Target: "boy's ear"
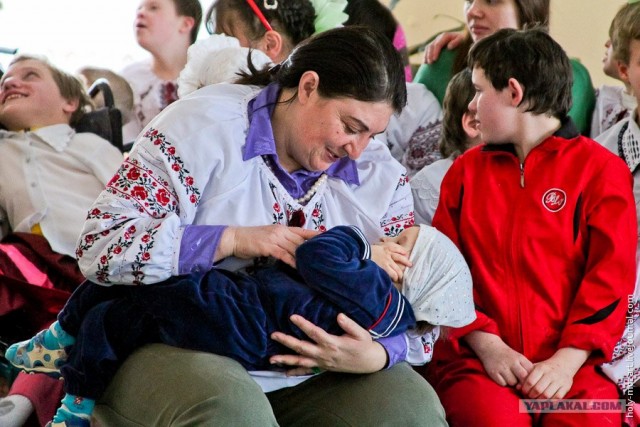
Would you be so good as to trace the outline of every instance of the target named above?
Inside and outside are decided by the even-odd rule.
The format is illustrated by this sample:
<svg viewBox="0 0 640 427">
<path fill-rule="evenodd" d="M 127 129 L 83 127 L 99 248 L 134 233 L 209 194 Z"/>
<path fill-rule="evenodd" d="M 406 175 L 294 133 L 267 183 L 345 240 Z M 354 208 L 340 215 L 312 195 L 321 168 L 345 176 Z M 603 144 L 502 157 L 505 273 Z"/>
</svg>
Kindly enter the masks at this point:
<svg viewBox="0 0 640 427">
<path fill-rule="evenodd" d="M 618 74 L 621 80 L 625 83 L 629 83 L 629 65 L 625 63 L 622 61 L 616 61 L 617 71 L 618 69 Z"/>
<path fill-rule="evenodd" d="M 301 76 L 298 87 L 298 92 L 297 97 L 300 103 L 306 104 L 311 97 L 314 92 L 318 89 L 319 85 L 319 78 L 318 74 L 314 71 L 307 71 Z"/>
<path fill-rule="evenodd" d="M 63 103 L 62 109 L 64 113 L 70 116 L 78 109 L 80 103 L 79 99 L 75 99 L 65 100 L 64 105 Z"/>
<path fill-rule="evenodd" d="M 190 33 L 193 28 L 195 24 L 195 20 L 193 17 L 187 16 L 182 16 L 182 23 L 179 30 L 181 33 L 185 33 L 190 35 Z"/>
<path fill-rule="evenodd" d="M 271 30 L 266 32 L 261 42 L 263 49 L 264 53 L 273 61 L 277 63 L 283 51 L 284 47 L 284 41 L 282 35 L 276 31 Z"/>
<path fill-rule="evenodd" d="M 524 88 L 519 81 L 514 78 L 510 78 L 508 81 L 508 88 L 510 96 L 511 101 L 511 105 L 515 107 L 519 106 L 522 101 L 524 97 Z"/>
</svg>

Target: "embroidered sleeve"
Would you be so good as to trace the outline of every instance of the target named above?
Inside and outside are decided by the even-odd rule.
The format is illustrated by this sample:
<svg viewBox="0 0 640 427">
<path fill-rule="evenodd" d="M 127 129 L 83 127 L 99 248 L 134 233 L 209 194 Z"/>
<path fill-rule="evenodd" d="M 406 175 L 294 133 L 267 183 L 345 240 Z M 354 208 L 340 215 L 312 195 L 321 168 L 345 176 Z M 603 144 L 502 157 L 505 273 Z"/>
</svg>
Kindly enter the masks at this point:
<svg viewBox="0 0 640 427">
<path fill-rule="evenodd" d="M 380 224 L 383 234 L 391 237 L 396 236 L 405 229 L 414 225 L 413 200 L 409 184 L 407 175 L 403 174 L 400 178 L 390 205 Z"/>
<path fill-rule="evenodd" d="M 134 149 L 100 195 L 89 212 L 76 252 L 81 270 L 87 278 L 102 284 L 124 283 L 133 284 L 155 283 L 166 279 L 178 271 L 178 259 L 181 236 L 184 226 L 193 222 L 201 193 L 200 185 L 206 185 L 210 171 L 205 167 L 200 167 L 197 175 L 189 163 L 189 159 L 181 156 L 173 142 L 157 129 L 150 128 L 138 140 Z"/>
</svg>

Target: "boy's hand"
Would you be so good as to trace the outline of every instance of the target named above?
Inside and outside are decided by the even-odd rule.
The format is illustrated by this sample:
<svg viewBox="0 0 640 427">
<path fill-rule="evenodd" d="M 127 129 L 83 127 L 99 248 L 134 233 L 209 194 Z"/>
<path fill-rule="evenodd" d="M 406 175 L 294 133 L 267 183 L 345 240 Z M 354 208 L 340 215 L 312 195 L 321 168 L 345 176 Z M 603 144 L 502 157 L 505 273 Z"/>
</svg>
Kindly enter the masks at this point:
<svg viewBox="0 0 640 427">
<path fill-rule="evenodd" d="M 371 260 L 384 270 L 390 277 L 393 282 L 400 283 L 403 277 L 404 268 L 411 266 L 408 253 L 403 247 L 396 243 L 388 241 L 383 241 L 371 245 L 371 252 L 372 250 Z"/>
<path fill-rule="evenodd" d="M 515 386 L 526 379 L 534 365 L 523 355 L 514 350 L 505 343 L 499 336 L 485 332 L 479 331 L 473 331 L 466 336 L 465 339 L 481 361 L 489 377 L 498 384 L 502 386 Z"/>
<path fill-rule="evenodd" d="M 553 356 L 544 361 L 534 364 L 533 368 L 527 377 L 522 383 L 521 390 L 524 395 L 532 399 L 562 399 L 571 388 L 575 374 L 588 358 L 590 354 L 590 351 L 568 347 L 559 349 Z"/>
</svg>

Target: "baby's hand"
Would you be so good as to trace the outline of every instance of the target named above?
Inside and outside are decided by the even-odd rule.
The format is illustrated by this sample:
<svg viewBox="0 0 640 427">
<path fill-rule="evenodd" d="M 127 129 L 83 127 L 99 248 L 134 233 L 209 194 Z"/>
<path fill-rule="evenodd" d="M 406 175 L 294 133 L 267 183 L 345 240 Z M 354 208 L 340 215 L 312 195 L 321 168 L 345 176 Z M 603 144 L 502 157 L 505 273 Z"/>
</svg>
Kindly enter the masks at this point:
<svg viewBox="0 0 640 427">
<path fill-rule="evenodd" d="M 393 282 L 399 283 L 402 281 L 404 269 L 411 266 L 409 255 L 405 249 L 397 243 L 385 241 L 377 243 L 371 245 L 372 253 L 371 260 L 384 270 L 390 277 Z"/>
</svg>

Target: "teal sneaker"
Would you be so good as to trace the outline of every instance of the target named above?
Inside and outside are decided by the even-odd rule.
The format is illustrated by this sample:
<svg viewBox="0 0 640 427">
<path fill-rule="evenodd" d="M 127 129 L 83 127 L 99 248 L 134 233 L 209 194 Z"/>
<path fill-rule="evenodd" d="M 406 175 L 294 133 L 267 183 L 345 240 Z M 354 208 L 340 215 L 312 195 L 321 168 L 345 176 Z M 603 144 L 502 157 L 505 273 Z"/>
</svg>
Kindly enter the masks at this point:
<svg viewBox="0 0 640 427">
<path fill-rule="evenodd" d="M 44 373 L 55 378 L 60 378 L 60 367 L 66 362 L 68 355 L 64 349 L 49 349 L 45 347 L 44 340 L 44 334 L 49 330 L 43 330 L 29 340 L 24 341 L 11 345 L 5 353 L 5 357 L 12 365 L 29 373 L 34 372 Z"/>
<path fill-rule="evenodd" d="M 59 422 L 49 421 L 44 427 L 90 427 L 90 420 L 82 418 L 76 417 L 72 417 L 74 418 L 70 420 L 66 420 Z"/>
</svg>

